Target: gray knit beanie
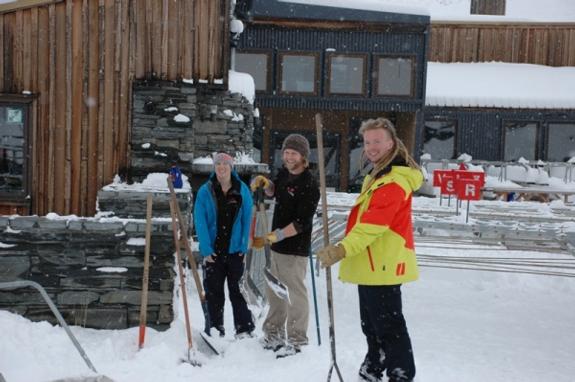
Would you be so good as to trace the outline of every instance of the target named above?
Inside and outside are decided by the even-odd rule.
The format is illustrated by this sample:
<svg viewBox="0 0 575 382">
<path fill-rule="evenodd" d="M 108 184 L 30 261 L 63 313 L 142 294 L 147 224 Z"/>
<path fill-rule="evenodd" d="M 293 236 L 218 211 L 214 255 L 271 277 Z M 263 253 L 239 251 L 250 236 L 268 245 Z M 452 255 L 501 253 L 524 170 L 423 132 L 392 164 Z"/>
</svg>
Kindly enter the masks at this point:
<svg viewBox="0 0 575 382">
<path fill-rule="evenodd" d="M 308 141 L 303 135 L 297 134 L 291 134 L 287 136 L 283 142 L 281 151 L 283 152 L 284 150 L 289 149 L 296 151 L 306 158 L 309 158 L 310 154 L 310 146 Z"/>
</svg>

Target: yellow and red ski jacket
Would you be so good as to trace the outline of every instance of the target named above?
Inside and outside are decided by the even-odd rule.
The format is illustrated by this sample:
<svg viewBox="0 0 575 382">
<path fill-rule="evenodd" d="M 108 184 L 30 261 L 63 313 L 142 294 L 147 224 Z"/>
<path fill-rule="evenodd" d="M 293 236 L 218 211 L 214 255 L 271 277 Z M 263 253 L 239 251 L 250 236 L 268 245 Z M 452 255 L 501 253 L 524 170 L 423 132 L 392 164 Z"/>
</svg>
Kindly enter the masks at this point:
<svg viewBox="0 0 575 382">
<path fill-rule="evenodd" d="M 404 166 L 392 166 L 391 171 L 380 177 L 366 190 L 371 178 L 368 174 L 364 180 L 361 193 L 358 197 L 348 219 L 345 238 L 339 243 L 345 248 L 346 254 L 340 265 L 339 276 L 341 281 L 362 285 L 394 285 L 416 280 L 418 276 L 418 272 L 414 246 L 411 210 L 412 193 L 421 186 L 423 179 L 422 171 Z"/>
</svg>

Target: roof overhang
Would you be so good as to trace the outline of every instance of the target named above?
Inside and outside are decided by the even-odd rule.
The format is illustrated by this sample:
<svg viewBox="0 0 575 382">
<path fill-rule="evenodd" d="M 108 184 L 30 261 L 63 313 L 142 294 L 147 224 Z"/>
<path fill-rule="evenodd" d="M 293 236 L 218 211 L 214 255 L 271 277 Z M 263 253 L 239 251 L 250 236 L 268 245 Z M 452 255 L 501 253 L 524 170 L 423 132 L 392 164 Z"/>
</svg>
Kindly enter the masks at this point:
<svg viewBox="0 0 575 382">
<path fill-rule="evenodd" d="M 236 6 L 236 14 L 239 18 L 249 22 L 262 21 L 285 20 L 312 21 L 330 21 L 367 24 L 373 23 L 380 24 L 405 24 L 425 26 L 430 25 L 430 19 L 429 15 L 424 15 L 360 9 L 351 7 L 341 7 L 320 5 L 321 2 L 318 3 L 308 4 L 276 0 L 238 0 Z"/>
</svg>

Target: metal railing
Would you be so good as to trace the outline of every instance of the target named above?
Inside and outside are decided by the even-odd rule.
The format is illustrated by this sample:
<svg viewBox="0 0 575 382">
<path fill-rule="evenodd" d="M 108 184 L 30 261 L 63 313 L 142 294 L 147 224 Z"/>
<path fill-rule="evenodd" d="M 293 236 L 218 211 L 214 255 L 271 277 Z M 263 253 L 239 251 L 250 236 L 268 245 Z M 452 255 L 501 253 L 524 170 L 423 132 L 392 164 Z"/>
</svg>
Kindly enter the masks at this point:
<svg viewBox="0 0 575 382">
<path fill-rule="evenodd" d="M 79 343 L 71 331 L 55 305 L 43 287 L 39 284 L 35 282 L 27 280 L 16 280 L 18 281 L 4 282 L 0 283 L 0 290 L 5 289 L 9 290 L 30 287 L 35 288 L 39 292 L 50 309 L 61 325 L 87 365 L 93 372 L 97 373 L 96 369 Z"/>
</svg>

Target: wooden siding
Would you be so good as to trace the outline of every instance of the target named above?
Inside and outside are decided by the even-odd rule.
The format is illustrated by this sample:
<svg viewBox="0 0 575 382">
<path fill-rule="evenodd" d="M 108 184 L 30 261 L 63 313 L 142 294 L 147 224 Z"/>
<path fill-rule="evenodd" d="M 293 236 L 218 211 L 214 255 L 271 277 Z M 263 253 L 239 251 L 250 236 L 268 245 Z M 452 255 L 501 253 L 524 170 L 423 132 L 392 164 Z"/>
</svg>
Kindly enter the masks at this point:
<svg viewBox="0 0 575 382">
<path fill-rule="evenodd" d="M 523 24 L 519 23 L 505 24 L 481 24 L 433 23 L 431 28 L 430 47 L 428 54 L 429 61 L 440 62 L 480 62 L 497 61 L 517 63 L 527 63 L 554 66 L 575 66 L 575 24 Z"/>
<path fill-rule="evenodd" d="M 131 116 L 131 84 L 133 79 L 203 79 L 211 83 L 216 79 L 227 81 L 229 34 L 227 19 L 229 5 L 227 0 L 67 0 L 0 14 L 0 94 L 19 94 L 26 90 L 38 96 L 33 106 L 35 122 L 32 133 L 32 160 L 31 213 L 43 215 L 49 212 L 87 216 L 94 214 L 97 190 L 106 184 L 128 163 Z"/>
</svg>

